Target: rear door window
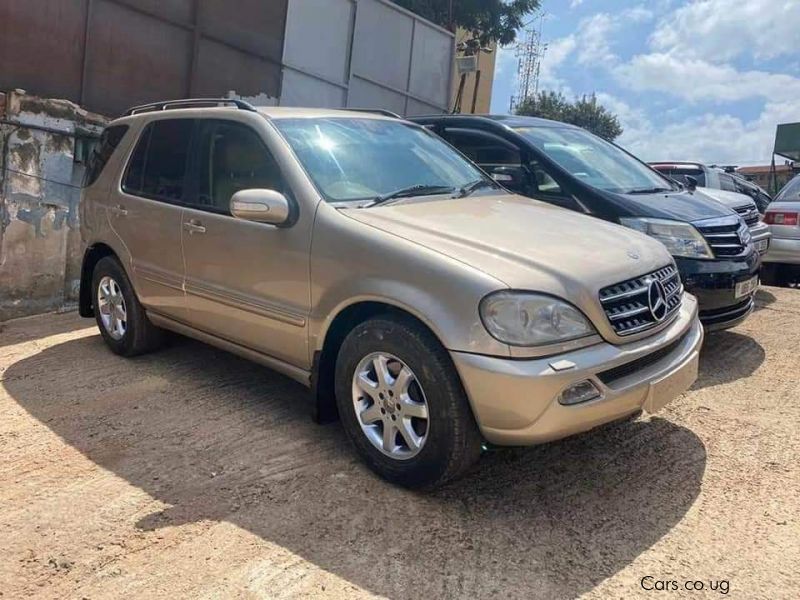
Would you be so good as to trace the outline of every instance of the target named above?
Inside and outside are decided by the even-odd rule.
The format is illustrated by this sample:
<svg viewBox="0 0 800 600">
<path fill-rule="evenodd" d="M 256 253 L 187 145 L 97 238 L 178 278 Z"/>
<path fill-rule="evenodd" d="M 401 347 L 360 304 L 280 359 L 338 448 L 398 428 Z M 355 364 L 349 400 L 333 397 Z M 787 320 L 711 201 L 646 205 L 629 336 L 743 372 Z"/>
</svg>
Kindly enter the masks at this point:
<svg viewBox="0 0 800 600">
<path fill-rule="evenodd" d="M 189 146 L 195 121 L 191 119 L 169 119 L 152 122 L 144 130 L 131 157 L 122 188 L 127 192 L 154 199 L 180 203 L 184 199 Z"/>
<path fill-rule="evenodd" d="M 725 173 L 719 173 L 720 188 L 723 190 L 736 192 L 737 188 L 733 178 L 729 175 Z"/>
<path fill-rule="evenodd" d="M 99 177 L 108 161 L 123 138 L 129 127 L 126 125 L 117 125 L 106 128 L 103 132 L 98 144 L 90 156 L 84 175 L 83 186 L 87 187 L 93 184 Z"/>
</svg>

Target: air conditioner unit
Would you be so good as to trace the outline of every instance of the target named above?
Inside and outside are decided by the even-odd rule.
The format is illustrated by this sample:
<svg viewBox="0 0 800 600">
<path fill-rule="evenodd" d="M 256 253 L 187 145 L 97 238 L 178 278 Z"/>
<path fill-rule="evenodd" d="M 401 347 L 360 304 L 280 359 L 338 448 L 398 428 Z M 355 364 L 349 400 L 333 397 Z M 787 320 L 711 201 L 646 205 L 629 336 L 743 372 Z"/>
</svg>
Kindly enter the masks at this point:
<svg viewBox="0 0 800 600">
<path fill-rule="evenodd" d="M 475 54 L 470 56 L 455 57 L 458 74 L 460 75 L 477 71 L 478 67 L 478 58 Z"/>
</svg>

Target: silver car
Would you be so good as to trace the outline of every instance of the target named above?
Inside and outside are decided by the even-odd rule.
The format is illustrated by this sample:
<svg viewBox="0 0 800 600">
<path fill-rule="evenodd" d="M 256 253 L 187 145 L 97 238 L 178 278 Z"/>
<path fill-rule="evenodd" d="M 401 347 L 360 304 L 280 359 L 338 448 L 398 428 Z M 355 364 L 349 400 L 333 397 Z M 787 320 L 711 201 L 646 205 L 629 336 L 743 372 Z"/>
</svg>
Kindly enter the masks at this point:
<svg viewBox="0 0 800 600">
<path fill-rule="evenodd" d="M 764 266 L 762 272 L 762 278 L 764 282 L 773 285 L 784 285 L 800 282 L 800 174 L 791 180 L 781 189 L 767 209 L 764 220 L 769 226 L 772 233 L 772 243 L 769 251 L 764 258 Z"/>
<path fill-rule="evenodd" d="M 89 168 L 81 206 L 81 228 L 87 249 L 83 263 L 80 312 L 94 317 L 110 350 L 127 357 L 158 347 L 165 329 L 187 335 L 269 366 L 311 388 L 318 418 L 338 415 L 357 453 L 379 474 L 402 485 L 431 487 L 462 473 L 479 457 L 483 441 L 504 445 L 532 444 L 557 439 L 645 410 L 655 412 L 694 383 L 703 336 L 695 298 L 685 293 L 672 258 L 662 244 L 638 232 L 506 192 L 456 151 L 421 126 L 383 115 L 331 110 L 253 107 L 238 101 L 185 100 L 139 107 L 110 124 Z"/>
</svg>

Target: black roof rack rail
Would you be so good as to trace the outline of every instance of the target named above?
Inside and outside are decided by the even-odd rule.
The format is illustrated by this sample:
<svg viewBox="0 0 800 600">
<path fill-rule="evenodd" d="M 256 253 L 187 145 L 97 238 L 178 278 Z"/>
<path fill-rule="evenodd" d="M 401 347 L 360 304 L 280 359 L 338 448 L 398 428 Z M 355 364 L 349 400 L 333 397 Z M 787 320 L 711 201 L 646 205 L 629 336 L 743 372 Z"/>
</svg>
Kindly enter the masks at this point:
<svg viewBox="0 0 800 600">
<path fill-rule="evenodd" d="M 198 105 L 212 106 L 217 105 L 233 105 L 242 110 L 246 110 L 256 112 L 255 107 L 243 100 L 227 98 L 191 98 L 187 99 L 183 99 L 162 101 L 150 103 L 132 107 L 125 112 L 123 116 L 128 116 L 148 112 L 161 111 L 178 108 L 187 107 Z"/>
<path fill-rule="evenodd" d="M 372 113 L 393 118 L 399 119 L 403 119 L 403 117 L 396 113 L 383 109 L 357 108 L 351 108 L 350 107 L 346 108 L 336 109 L 341 110 L 356 112 Z"/>
</svg>

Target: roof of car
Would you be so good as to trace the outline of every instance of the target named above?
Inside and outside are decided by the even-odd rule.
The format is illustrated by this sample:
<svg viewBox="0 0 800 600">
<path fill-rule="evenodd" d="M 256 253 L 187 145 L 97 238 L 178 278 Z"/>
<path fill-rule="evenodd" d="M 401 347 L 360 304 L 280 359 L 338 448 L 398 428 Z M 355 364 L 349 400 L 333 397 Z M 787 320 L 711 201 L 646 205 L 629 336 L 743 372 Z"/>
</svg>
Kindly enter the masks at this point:
<svg viewBox="0 0 800 600">
<path fill-rule="evenodd" d="M 235 113 L 242 111 L 259 114 L 269 119 L 300 118 L 328 118 L 332 117 L 372 119 L 383 120 L 395 120 L 401 117 L 390 112 L 379 109 L 340 109 L 262 106 L 245 108 L 234 106 L 189 106 L 179 105 L 176 100 L 176 105 L 164 109 L 145 106 L 143 111 L 125 115 L 116 120 L 123 120 L 169 116 L 179 116 L 196 115 L 200 113 L 207 115 L 211 112 Z M 130 110 L 138 110 L 137 106 Z"/>
<path fill-rule="evenodd" d="M 690 161 L 652 161 L 647 163 L 652 166 L 662 166 L 691 167 L 697 167 L 701 168 L 706 166 L 702 163 Z"/>
<path fill-rule="evenodd" d="M 535 117 L 513 115 L 491 114 L 482 114 L 478 115 L 464 114 L 434 114 L 409 117 L 410 120 L 415 121 L 450 120 L 477 120 L 495 122 L 512 128 L 519 127 L 561 127 L 576 128 L 576 126 L 558 121 Z"/>
</svg>

